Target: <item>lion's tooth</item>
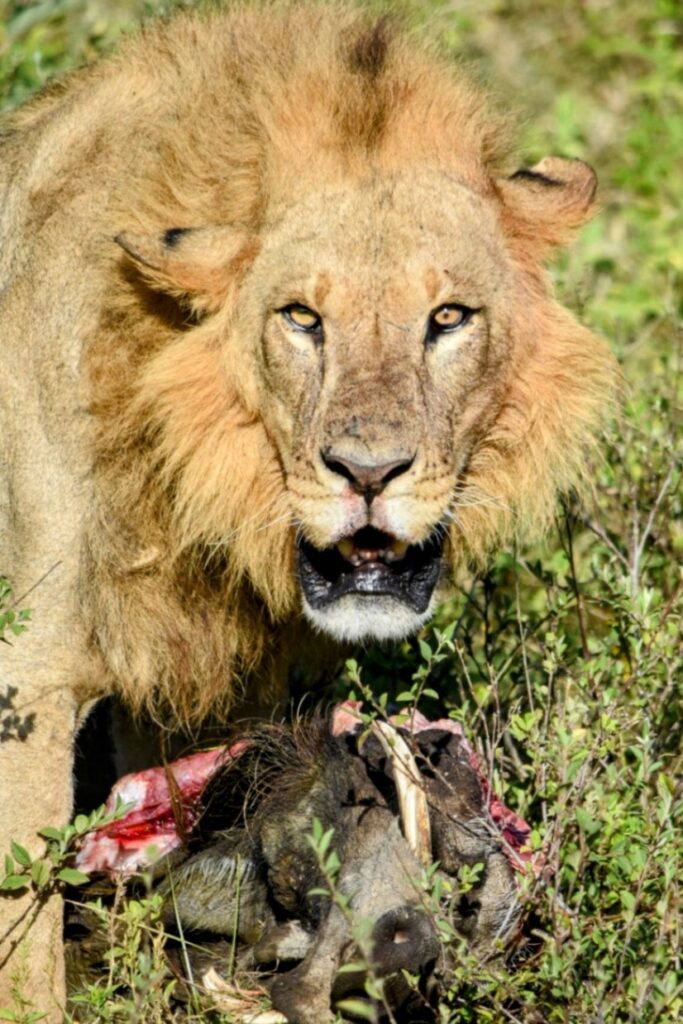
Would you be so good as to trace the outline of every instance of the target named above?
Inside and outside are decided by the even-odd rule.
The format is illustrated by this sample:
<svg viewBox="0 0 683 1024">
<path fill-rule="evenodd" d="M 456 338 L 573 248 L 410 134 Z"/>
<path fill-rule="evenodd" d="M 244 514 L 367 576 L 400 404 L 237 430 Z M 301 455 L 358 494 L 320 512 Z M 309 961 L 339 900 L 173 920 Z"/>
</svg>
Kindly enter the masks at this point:
<svg viewBox="0 0 683 1024">
<path fill-rule="evenodd" d="M 349 538 L 344 538 L 337 543 L 337 549 L 344 559 L 349 559 L 353 552 L 354 548 L 353 541 Z"/>
<path fill-rule="evenodd" d="M 408 549 L 409 545 L 408 543 L 395 537 L 391 544 L 391 551 L 396 558 L 400 558 L 404 557 Z"/>
</svg>

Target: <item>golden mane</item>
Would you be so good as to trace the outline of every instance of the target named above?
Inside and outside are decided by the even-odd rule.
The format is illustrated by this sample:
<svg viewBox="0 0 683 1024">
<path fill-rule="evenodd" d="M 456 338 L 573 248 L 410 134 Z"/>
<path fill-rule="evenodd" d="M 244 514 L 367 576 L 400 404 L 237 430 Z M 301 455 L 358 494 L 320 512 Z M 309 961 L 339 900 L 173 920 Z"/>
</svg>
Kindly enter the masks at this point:
<svg viewBox="0 0 683 1024">
<path fill-rule="evenodd" d="M 492 548 L 545 528 L 552 519 L 558 495 L 586 478 L 587 457 L 609 401 L 613 373 L 606 347 L 553 300 L 540 261 L 572 221 L 535 218 L 497 183 L 510 169 L 509 125 L 461 73 L 384 16 L 379 19 L 345 6 L 276 4 L 264 14 L 262 3 L 208 14 L 187 13 L 153 25 L 89 75 L 102 84 L 99 117 L 107 115 L 104 104 L 123 79 L 164 97 L 160 119 L 149 128 L 156 140 L 155 156 L 114 192 L 117 229 L 148 233 L 214 224 L 217 211 L 253 249 L 265 225 L 314 186 L 363 176 L 371 164 L 387 175 L 411 168 L 422 152 L 431 165 L 444 169 L 498 204 L 519 280 L 517 365 L 501 413 L 470 461 L 457 496 L 451 533 L 454 564 L 482 563 Z M 123 260 L 111 258 L 99 327 L 87 353 L 95 443 L 97 502 L 90 519 L 84 576 L 94 637 L 113 675 L 134 707 L 169 707 L 181 721 L 192 722 L 229 703 L 240 680 L 255 671 L 278 686 L 284 670 L 273 652 L 299 642 L 293 536 L 281 463 L 258 413 L 264 399 L 253 366 L 232 326 L 231 296 L 238 293 L 250 260 L 240 249 L 229 286 L 216 301 L 178 301 L 148 289 Z M 63 90 L 22 116 L 22 124 L 41 117 L 49 103 L 63 101 Z"/>
</svg>

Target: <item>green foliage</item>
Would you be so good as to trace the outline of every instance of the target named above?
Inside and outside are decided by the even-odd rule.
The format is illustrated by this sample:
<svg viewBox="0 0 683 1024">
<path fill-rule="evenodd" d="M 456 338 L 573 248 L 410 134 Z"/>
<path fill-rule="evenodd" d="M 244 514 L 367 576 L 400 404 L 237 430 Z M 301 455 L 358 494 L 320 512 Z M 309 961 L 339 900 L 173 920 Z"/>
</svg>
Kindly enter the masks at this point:
<svg viewBox="0 0 683 1024">
<path fill-rule="evenodd" d="M 139 23 L 141 17 L 160 5 L 139 0 L 30 0 L 0 0 L 0 101 L 9 106 L 16 105 L 57 74 L 81 65 L 111 47 L 122 31 L 129 30 Z"/>
<path fill-rule="evenodd" d="M 129 899 L 114 908 L 105 907 L 101 901 L 91 901 L 88 905 L 90 912 L 99 918 L 102 931 L 111 936 L 111 943 L 105 955 L 110 967 L 107 977 L 84 985 L 82 991 L 73 995 L 70 1005 L 73 1016 L 68 1020 L 91 1020 L 111 1024 L 124 1024 L 130 1020 L 154 1024 L 163 1024 L 171 1018 L 170 1001 L 177 982 L 170 975 L 163 953 L 166 936 L 161 920 L 162 898 L 160 894 L 149 893 L 141 898 Z"/>
<path fill-rule="evenodd" d="M 48 826 L 41 830 L 40 836 L 47 841 L 44 854 L 35 860 L 24 847 L 15 841 L 11 842 L 10 851 L 4 858 L 4 873 L 0 875 L 0 893 L 32 889 L 37 898 L 44 898 L 57 888 L 83 885 L 89 881 L 89 876 L 73 867 L 71 862 L 78 848 L 79 842 L 87 833 L 118 818 L 127 811 L 127 805 L 118 800 L 113 812 L 109 812 L 102 806 L 88 815 L 78 815 L 74 821 L 63 828 Z"/>
<path fill-rule="evenodd" d="M 680 414 L 683 289 L 683 20 L 678 0 L 604 2 L 600 0 L 516 0 L 406 0 L 416 30 L 438 35 L 447 53 L 461 56 L 509 105 L 516 102 L 529 121 L 522 128 L 522 152 L 528 164 L 551 152 L 588 159 L 600 173 L 602 212 L 552 270 L 562 298 L 612 341 L 625 373 L 624 407 L 595 472 L 595 497 L 587 510 L 568 504 L 548 545 L 533 551 L 502 553 L 486 577 L 463 581 L 461 594 L 439 610 L 435 629 L 411 643 L 370 653 L 348 666 L 338 683 L 339 697 L 354 691 L 366 700 L 365 716 L 405 710 L 416 702 L 430 715 L 446 713 L 464 725 L 502 798 L 533 825 L 532 845 L 543 851 L 544 871 L 521 882 L 533 942 L 483 963 L 464 950 L 448 919 L 448 884 L 432 870 L 420 883 L 455 966 L 439 1014 L 441 1024 L 479 1021 L 669 1024 L 683 1015 L 680 942 L 681 824 L 682 551 Z M 57 0 L 35 3 L 0 1 L 0 99 L 13 106 L 52 76 L 109 48 L 118 35 L 159 4 L 137 0 Z M 82 1020 L 131 1020 L 145 1004 L 146 1020 L 162 1019 L 163 1003 L 143 1004 L 160 967 L 157 955 L 158 918 L 152 904 L 139 911 L 136 934 L 148 937 L 136 947 L 133 909 L 118 908 L 133 932 L 114 946 L 106 982 L 83 989 L 78 1013 Z M 46 833 L 49 854 L 36 863 L 17 845 L 8 856 L 2 886 L 45 890 L 65 868 L 66 836 Z M 9 639 L 26 625 L 0 580 L 0 639 Z M 333 838 L 322 831 L 313 837 L 329 892 L 334 896 Z M 30 1020 L 19 1006 L 13 1019 Z"/>
<path fill-rule="evenodd" d="M 30 619 L 30 611 L 26 609 L 16 610 L 16 603 L 13 599 L 12 587 L 6 578 L 0 575 L 0 643 L 10 643 L 10 636 L 20 636 L 25 630 Z"/>
</svg>

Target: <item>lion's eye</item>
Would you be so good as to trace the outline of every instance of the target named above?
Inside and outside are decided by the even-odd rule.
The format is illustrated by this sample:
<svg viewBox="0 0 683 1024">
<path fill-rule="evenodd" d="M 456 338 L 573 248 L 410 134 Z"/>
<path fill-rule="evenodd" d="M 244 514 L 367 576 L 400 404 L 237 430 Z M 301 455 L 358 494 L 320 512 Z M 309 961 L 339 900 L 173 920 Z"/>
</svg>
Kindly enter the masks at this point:
<svg viewBox="0 0 683 1024">
<path fill-rule="evenodd" d="M 465 325 L 471 317 L 474 311 L 468 307 L 456 304 L 446 304 L 433 311 L 429 319 L 428 337 L 432 337 L 439 334 L 455 331 Z"/>
<path fill-rule="evenodd" d="M 309 333 L 318 333 L 321 328 L 321 320 L 320 316 L 306 306 L 299 304 L 291 304 L 280 310 L 285 319 L 290 326 L 297 330 Z"/>
</svg>

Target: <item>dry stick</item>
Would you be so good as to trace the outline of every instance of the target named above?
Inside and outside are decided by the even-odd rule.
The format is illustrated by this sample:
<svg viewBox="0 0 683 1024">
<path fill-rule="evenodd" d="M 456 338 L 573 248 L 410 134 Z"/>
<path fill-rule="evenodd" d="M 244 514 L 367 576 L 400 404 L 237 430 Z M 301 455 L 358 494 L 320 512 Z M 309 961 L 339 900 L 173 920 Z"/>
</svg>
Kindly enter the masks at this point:
<svg viewBox="0 0 683 1024">
<path fill-rule="evenodd" d="M 465 591 L 463 587 L 459 588 L 465 597 L 465 603 L 456 623 L 451 640 L 454 641 L 457 637 L 466 614 L 467 610 L 469 604 L 478 609 L 474 596 L 476 581 L 472 585 L 467 593 Z"/>
<path fill-rule="evenodd" d="M 464 673 L 467 685 L 476 705 L 476 715 L 472 727 L 472 732 L 475 736 L 477 729 L 477 723 L 480 721 L 485 734 L 486 742 L 490 749 L 490 737 L 488 723 L 483 713 L 482 706 L 477 699 L 475 694 L 473 682 L 465 660 L 464 654 L 460 644 L 455 644 L 455 650 L 460 661 L 461 667 Z"/>
<path fill-rule="evenodd" d="M 116 927 L 119 914 L 119 909 L 125 897 L 125 884 L 120 876 L 116 880 L 116 887 L 113 904 L 108 919 L 108 939 L 109 949 L 113 950 L 117 943 Z M 108 988 L 113 988 L 116 965 L 114 956 L 109 956 L 108 984 Z M 120 921 L 124 920 L 122 913 Z"/>
<path fill-rule="evenodd" d="M 553 616 L 554 612 L 548 612 L 522 636 L 520 640 L 512 650 L 506 660 L 496 674 L 496 678 L 500 680 L 504 677 L 508 670 L 515 662 L 518 654 L 521 649 L 525 652 L 525 646 L 526 640 L 535 635 Z M 470 651 L 479 668 L 482 669 L 478 661 Z M 528 568 L 523 562 L 519 562 L 526 568 Z M 475 605 L 480 613 L 481 614 L 479 607 Z"/>
<path fill-rule="evenodd" d="M 630 567 L 628 559 L 608 534 L 605 528 L 596 520 L 590 517 L 582 517 L 582 523 L 597 537 L 602 541 L 621 563 L 624 568 L 628 571 Z"/>
<path fill-rule="evenodd" d="M 582 650 L 582 655 L 584 660 L 589 660 L 590 654 L 588 647 L 585 625 L 585 615 L 582 595 L 580 591 L 576 570 L 573 545 L 573 537 L 569 512 L 565 507 L 565 524 L 567 540 L 567 550 L 570 568 L 572 587 L 575 598 Z"/>
<path fill-rule="evenodd" d="M 594 758 L 590 755 L 581 766 L 574 781 L 567 792 L 559 798 L 557 808 L 556 815 L 552 825 L 549 830 L 549 841 L 547 847 L 547 863 L 551 865 L 557 861 L 560 846 L 563 838 L 560 824 L 563 816 L 569 811 L 573 811 L 577 805 L 586 783 L 588 774 L 594 763 Z M 576 912 L 572 911 L 564 902 L 557 890 L 552 900 L 566 913 L 573 917 Z M 554 868 L 554 874 L 559 873 Z"/>
<path fill-rule="evenodd" d="M 490 629 L 489 614 L 493 589 L 490 574 L 486 573 L 482 579 L 484 596 L 484 655 L 487 668 L 490 664 L 491 628 Z"/>
<path fill-rule="evenodd" d="M 506 1019 L 514 1024 L 522 1024 L 522 1022 L 519 1017 L 518 1017 L 501 1005 L 499 1008 L 502 1013 Z"/>
<path fill-rule="evenodd" d="M 521 607 L 519 585 L 519 574 L 517 570 L 515 572 L 515 587 L 516 615 L 520 639 L 518 644 L 521 648 L 522 658 L 526 688 L 530 711 L 535 711 L 533 693 L 530 676 L 526 648 L 526 633 L 521 618 Z"/>
<path fill-rule="evenodd" d="M 481 706 L 477 705 L 477 711 L 482 723 L 485 734 L 484 755 L 483 759 L 487 767 L 488 777 L 491 781 L 491 785 L 489 797 L 489 803 L 493 796 L 494 763 L 495 751 L 502 739 L 504 744 L 507 730 L 501 723 L 501 715 L 497 689 L 499 680 L 503 672 L 496 674 L 494 682 L 497 708 L 493 723 L 493 731 L 490 730 L 488 722 L 482 711 Z M 460 646 L 456 644 L 455 650 L 459 658 L 468 684 L 473 695 L 474 691 L 473 686 Z M 508 662 L 503 670 L 507 671 Z"/>
<path fill-rule="evenodd" d="M 277 1010 L 265 1010 L 261 1008 L 247 1009 L 244 994 L 239 988 L 224 980 L 212 966 L 202 977 L 202 986 L 205 992 L 209 994 L 216 1008 L 223 1012 L 232 1014 L 231 1018 L 244 1024 L 287 1024 L 287 1018 Z M 257 994 L 251 991 L 250 995 Z"/>
<path fill-rule="evenodd" d="M 196 985 L 192 968 L 189 956 L 188 947 L 180 914 L 178 911 L 176 895 L 173 876 L 173 868 L 171 865 L 168 876 L 171 893 L 176 927 L 177 927 L 183 962 L 185 967 L 186 979 L 189 985 L 192 999 L 196 991 Z M 170 770 L 167 769 L 170 776 Z"/>
<path fill-rule="evenodd" d="M 12 607 L 15 607 L 21 603 L 51 575 L 53 571 L 59 567 L 62 563 L 60 559 L 52 565 L 31 587 L 13 601 Z"/>
<path fill-rule="evenodd" d="M 634 541 L 630 568 L 631 584 L 631 593 L 633 600 L 637 596 L 639 580 L 640 564 L 646 543 L 651 533 L 657 513 L 672 479 L 674 466 L 670 466 L 665 478 L 661 486 L 647 519 L 641 535 L 639 531 L 639 526 L 637 518 L 637 509 L 634 504 L 634 512 L 633 535 Z"/>
<path fill-rule="evenodd" d="M 514 767 L 520 781 L 526 781 L 528 773 L 528 768 L 521 759 L 519 752 L 507 728 L 503 731 L 502 738 L 504 747 Z"/>
</svg>

